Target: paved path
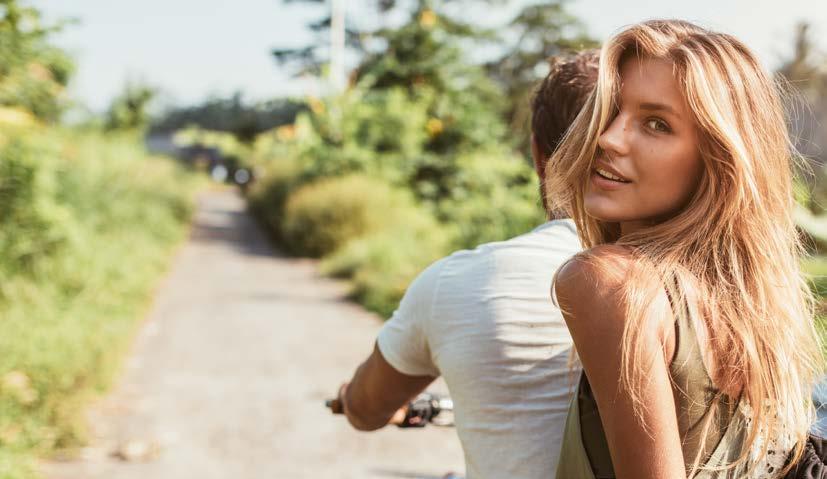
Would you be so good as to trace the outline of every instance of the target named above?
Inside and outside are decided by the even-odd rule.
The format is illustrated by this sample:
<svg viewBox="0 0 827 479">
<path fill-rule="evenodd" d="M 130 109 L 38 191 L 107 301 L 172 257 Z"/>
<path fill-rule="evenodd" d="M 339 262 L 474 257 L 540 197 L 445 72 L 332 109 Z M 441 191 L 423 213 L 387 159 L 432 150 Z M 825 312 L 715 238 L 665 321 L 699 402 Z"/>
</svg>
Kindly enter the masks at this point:
<svg viewBox="0 0 827 479">
<path fill-rule="evenodd" d="M 230 191 L 207 193 L 201 198 L 191 239 L 180 251 L 167 278 L 161 284 L 153 309 L 143 326 L 118 386 L 89 411 L 94 440 L 77 461 L 44 463 L 44 471 L 49 479 L 116 479 L 377 478 L 436 478 L 448 471 L 463 471 L 462 451 L 452 429 L 399 430 L 391 427 L 370 434 L 353 431 L 342 417 L 331 417 L 322 404 L 371 350 L 380 319 L 343 299 L 343 285 L 319 277 L 314 262 L 281 257 L 245 212 L 242 199 Z M 142 461 L 123 461 L 112 455 L 116 451 L 133 451 Z"/>
</svg>

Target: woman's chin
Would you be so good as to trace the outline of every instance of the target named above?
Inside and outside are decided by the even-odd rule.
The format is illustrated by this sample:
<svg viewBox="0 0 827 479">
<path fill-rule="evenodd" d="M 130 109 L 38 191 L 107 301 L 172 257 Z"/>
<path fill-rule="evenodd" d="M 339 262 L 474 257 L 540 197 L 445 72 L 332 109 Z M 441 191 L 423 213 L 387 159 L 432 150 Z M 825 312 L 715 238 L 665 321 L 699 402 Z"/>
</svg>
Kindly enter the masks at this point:
<svg viewBox="0 0 827 479">
<path fill-rule="evenodd" d="M 624 213 L 615 202 L 608 202 L 603 198 L 590 201 L 590 198 L 585 198 L 584 205 L 585 213 L 590 217 L 603 222 L 617 222 L 626 221 L 629 215 Z"/>
</svg>

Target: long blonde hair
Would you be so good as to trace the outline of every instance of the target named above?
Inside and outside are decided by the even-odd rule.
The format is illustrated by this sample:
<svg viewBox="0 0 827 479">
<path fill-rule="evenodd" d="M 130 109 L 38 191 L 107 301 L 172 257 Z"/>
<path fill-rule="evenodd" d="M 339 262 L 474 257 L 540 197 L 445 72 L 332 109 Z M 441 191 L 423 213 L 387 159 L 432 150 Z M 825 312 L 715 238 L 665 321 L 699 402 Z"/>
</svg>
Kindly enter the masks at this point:
<svg viewBox="0 0 827 479">
<path fill-rule="evenodd" d="M 691 290 L 696 320 L 703 321 L 710 334 L 709 346 L 717 368 L 710 374 L 721 391 L 736 388 L 754 413 L 741 455 L 730 467 L 748 461 L 753 445 L 763 443 L 759 458 L 766 454 L 767 441 L 758 440 L 790 433 L 797 442 L 793 457 L 800 458 L 808 430 L 814 418 L 811 393 L 815 379 L 822 369 L 822 359 L 813 320 L 813 298 L 798 265 L 803 251 L 793 220 L 793 149 L 787 131 L 779 89 L 747 47 L 730 35 L 713 32 L 680 20 L 656 20 L 633 25 L 606 42 L 601 52 L 599 79 L 595 90 L 549 163 L 545 191 L 551 205 L 564 208 L 575 221 L 585 248 L 610 243 L 627 246 L 639 260 L 636 273 L 625 283 L 629 317 L 622 343 L 623 359 L 621 377 L 640 407 L 645 410 L 633 388 L 647 372 L 638 360 L 642 319 L 652 304 L 651 282 L 643 278 L 655 276 L 667 291 L 686 300 L 686 291 Z M 619 224 L 602 222 L 587 215 L 583 203 L 584 191 L 598 151 L 598 136 L 608 127 L 617 111 L 616 101 L 620 83 L 620 65 L 631 55 L 672 61 L 676 78 L 701 134 L 699 148 L 704 167 L 699 186 L 684 208 L 671 218 L 621 238 Z"/>
</svg>

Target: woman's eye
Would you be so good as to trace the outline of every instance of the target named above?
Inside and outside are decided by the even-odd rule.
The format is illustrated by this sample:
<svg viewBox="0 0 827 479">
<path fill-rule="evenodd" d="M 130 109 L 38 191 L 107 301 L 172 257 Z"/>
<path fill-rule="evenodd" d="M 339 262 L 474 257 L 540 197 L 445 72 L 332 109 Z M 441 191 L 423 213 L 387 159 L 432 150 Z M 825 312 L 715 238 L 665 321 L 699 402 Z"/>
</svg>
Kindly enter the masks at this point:
<svg viewBox="0 0 827 479">
<path fill-rule="evenodd" d="M 670 132 L 671 130 L 665 121 L 658 119 L 654 118 L 652 119 L 648 119 L 645 123 L 646 127 L 652 130 L 660 132 Z"/>
</svg>

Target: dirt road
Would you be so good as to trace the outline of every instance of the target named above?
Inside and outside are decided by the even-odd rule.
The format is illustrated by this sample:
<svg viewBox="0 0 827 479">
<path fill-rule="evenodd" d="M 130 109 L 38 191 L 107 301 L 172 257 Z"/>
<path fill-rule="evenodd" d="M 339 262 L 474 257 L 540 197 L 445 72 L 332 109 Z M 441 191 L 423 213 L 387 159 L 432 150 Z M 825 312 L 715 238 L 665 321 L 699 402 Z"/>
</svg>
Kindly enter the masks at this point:
<svg viewBox="0 0 827 479">
<path fill-rule="evenodd" d="M 76 461 L 44 463 L 45 475 L 51 479 L 326 478 L 437 478 L 449 471 L 463 472 L 462 451 L 452 429 L 401 430 L 391 427 L 375 433 L 360 433 L 351 429 L 342 417 L 331 417 L 322 404 L 371 350 L 380 319 L 343 299 L 343 285 L 319 277 L 314 262 L 285 258 L 276 253 L 245 210 L 243 200 L 233 192 L 211 192 L 202 197 L 190 240 L 179 253 L 167 278 L 161 284 L 153 307 L 135 343 L 134 350 L 115 389 L 89 411 L 95 439 Z M 134 460 L 126 461 L 115 456 L 119 453 Z"/>
</svg>

